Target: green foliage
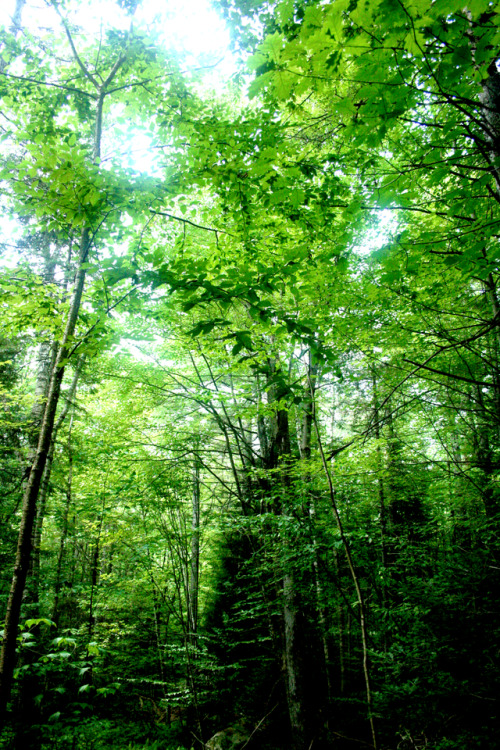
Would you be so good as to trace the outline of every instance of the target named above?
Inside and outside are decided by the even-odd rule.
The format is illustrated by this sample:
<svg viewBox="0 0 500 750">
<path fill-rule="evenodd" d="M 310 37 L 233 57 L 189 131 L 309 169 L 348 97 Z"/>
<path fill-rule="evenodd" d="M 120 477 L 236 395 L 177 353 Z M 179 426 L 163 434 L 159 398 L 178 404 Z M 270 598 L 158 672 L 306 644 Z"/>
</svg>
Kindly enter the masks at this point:
<svg viewBox="0 0 500 750">
<path fill-rule="evenodd" d="M 255 747 L 331 748 L 371 742 L 368 715 L 373 713 L 380 747 L 493 748 L 500 727 L 492 709 L 498 693 L 498 546 L 500 439 L 500 379 L 498 321 L 498 142 L 496 138 L 498 14 L 487 0 L 476 0 L 467 6 L 446 2 L 224 2 L 220 3 L 241 49 L 251 51 L 249 101 L 235 89 L 218 97 L 185 76 L 154 34 L 134 22 L 133 34 L 105 27 L 99 44 L 84 29 L 47 29 L 41 43 L 29 34 L 3 34 L 1 178 L 6 187 L 3 210 L 21 224 L 16 266 L 1 268 L 0 447 L 2 595 L 8 588 L 19 518 L 18 502 L 34 429 L 27 418 L 40 382 L 35 347 L 62 339 L 82 229 L 93 239 L 83 266 L 87 281 L 68 355 L 87 358 L 75 396 L 53 444 L 53 465 L 37 522 L 38 600 L 24 603 L 29 616 L 18 638 L 18 664 L 10 717 L 0 747 L 186 748 L 243 721 Z M 120 52 L 125 53 L 104 108 L 108 154 L 94 154 L 92 124 L 102 87 Z M 153 177 L 119 156 L 139 133 L 151 140 Z M 123 0 L 119 8 L 132 16 L 137 3 Z M 68 33 L 77 39 L 79 61 L 72 53 Z"/>
<path fill-rule="evenodd" d="M 107 747 L 116 750 L 189 750 L 189 745 L 179 744 L 178 731 L 165 728 L 158 728 L 153 733 L 150 726 L 139 722 L 133 723 L 122 719 L 118 722 L 106 718 L 102 719 L 92 717 L 79 719 L 73 723 L 63 722 L 58 717 L 52 722 L 38 728 L 37 746 L 42 750 L 53 748 L 61 750 L 70 746 L 76 750 L 102 750 Z M 4 750 L 11 748 L 9 736 L 5 732 L 3 738 L 0 734 L 0 747 Z"/>
</svg>

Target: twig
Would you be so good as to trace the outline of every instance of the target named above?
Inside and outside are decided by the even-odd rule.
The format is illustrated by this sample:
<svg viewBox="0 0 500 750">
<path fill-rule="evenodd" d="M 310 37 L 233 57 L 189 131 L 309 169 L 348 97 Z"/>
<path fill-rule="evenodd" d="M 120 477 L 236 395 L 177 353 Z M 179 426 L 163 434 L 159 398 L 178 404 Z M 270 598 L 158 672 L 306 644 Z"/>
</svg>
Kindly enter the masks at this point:
<svg viewBox="0 0 500 750">
<path fill-rule="evenodd" d="M 196 228 L 215 233 L 216 237 L 218 233 L 225 234 L 234 237 L 234 235 L 230 233 L 225 230 L 217 229 L 200 225 L 188 219 L 176 216 L 167 212 L 157 211 L 153 209 L 149 209 L 151 213 L 175 220 L 181 222 L 181 223 L 190 225 Z"/>
<path fill-rule="evenodd" d="M 403 361 L 416 366 L 419 369 L 424 369 L 439 375 L 442 375 L 446 377 L 472 384 L 490 388 L 494 385 L 492 382 L 488 382 L 465 377 L 450 373 L 445 372 L 428 366 L 428 365 L 419 363 L 404 357 Z"/>
<path fill-rule="evenodd" d="M 243 749 L 246 748 L 253 736 L 257 731 L 261 725 L 270 714 L 277 708 L 279 704 L 277 703 L 257 724 L 245 743 L 246 744 L 242 745 L 241 750 L 245 750 Z"/>
<path fill-rule="evenodd" d="M 30 82 L 39 85 L 55 87 L 61 89 L 70 91 L 74 93 L 80 94 L 88 97 L 94 99 L 94 100 L 98 98 L 95 94 L 84 91 L 75 87 L 70 86 L 56 83 L 48 81 L 41 81 L 31 77 L 15 75 L 11 73 L 7 73 L 4 71 L 0 71 L 0 75 L 18 80 Z"/>
</svg>

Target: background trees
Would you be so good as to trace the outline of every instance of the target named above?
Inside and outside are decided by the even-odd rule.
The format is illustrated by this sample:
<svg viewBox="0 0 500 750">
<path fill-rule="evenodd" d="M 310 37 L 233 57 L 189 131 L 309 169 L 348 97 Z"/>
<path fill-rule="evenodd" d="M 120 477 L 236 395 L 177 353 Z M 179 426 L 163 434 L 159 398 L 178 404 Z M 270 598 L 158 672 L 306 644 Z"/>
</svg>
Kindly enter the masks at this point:
<svg viewBox="0 0 500 750">
<path fill-rule="evenodd" d="M 284 747 L 478 748 L 495 743 L 497 676 L 499 388 L 497 275 L 498 219 L 498 17 L 489 2 L 478 2 L 466 10 L 437 3 L 359 5 L 282 3 L 220 4 L 255 75 L 247 99 L 234 82 L 223 95 L 181 68 L 152 27 L 142 26 L 136 4 L 118 3 L 116 23 L 86 32 L 72 3 L 49 3 L 50 26 L 35 33 L 28 22 L 2 34 L 4 214 L 18 227 L 2 267 L 0 478 L 2 483 L 1 582 L 5 610 L 3 681 L 6 726 L 0 740 L 5 747 L 191 746 Z M 134 164 L 130 147 L 148 132 L 149 164 Z"/>
</svg>

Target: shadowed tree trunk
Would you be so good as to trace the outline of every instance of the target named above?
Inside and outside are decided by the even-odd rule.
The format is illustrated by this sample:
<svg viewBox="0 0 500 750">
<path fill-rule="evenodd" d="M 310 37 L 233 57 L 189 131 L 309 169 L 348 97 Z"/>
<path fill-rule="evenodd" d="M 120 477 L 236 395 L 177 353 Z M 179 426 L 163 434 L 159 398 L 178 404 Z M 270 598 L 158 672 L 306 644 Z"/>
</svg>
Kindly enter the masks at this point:
<svg viewBox="0 0 500 750">
<path fill-rule="evenodd" d="M 302 418 L 300 440 L 300 458 L 306 462 L 306 469 L 304 475 L 310 527 L 310 531 L 313 549 L 313 561 L 317 614 L 321 638 L 324 661 L 324 669 L 326 680 L 326 700 L 329 701 L 332 693 L 331 687 L 330 666 L 331 662 L 330 645 L 328 637 L 328 614 L 324 602 L 324 594 L 320 571 L 319 543 L 316 525 L 316 499 L 311 489 L 312 478 L 310 468 L 307 464 L 311 457 L 311 444 L 314 409 L 314 402 L 319 375 L 317 366 L 312 364 L 310 350 L 308 356 L 308 377 L 309 387 L 302 406 Z"/>
<path fill-rule="evenodd" d="M 291 732 L 291 750 L 306 750 L 310 742 L 306 698 L 305 650 L 304 609 L 294 569 L 294 542 L 286 528 L 288 520 L 293 514 L 293 496 L 290 477 L 291 449 L 288 410 L 279 406 L 286 400 L 287 389 L 276 376 L 280 364 L 275 360 L 270 360 L 270 378 L 274 383 L 268 387 L 268 403 L 276 405 L 276 410 L 270 419 L 269 444 L 270 469 L 279 469 L 277 480 L 280 484 L 281 504 L 280 511 L 285 520 L 282 543 L 283 547 L 283 577 L 282 581 L 283 599 L 283 622 L 285 679 L 287 703 Z"/>
</svg>

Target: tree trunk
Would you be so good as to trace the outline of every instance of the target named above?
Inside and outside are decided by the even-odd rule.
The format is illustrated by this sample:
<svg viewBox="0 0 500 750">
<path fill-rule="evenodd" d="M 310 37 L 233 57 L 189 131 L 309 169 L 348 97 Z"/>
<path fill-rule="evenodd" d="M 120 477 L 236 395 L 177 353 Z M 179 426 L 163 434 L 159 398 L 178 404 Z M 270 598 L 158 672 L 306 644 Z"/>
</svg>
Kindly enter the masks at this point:
<svg viewBox="0 0 500 750">
<path fill-rule="evenodd" d="M 192 647 L 196 647 L 198 623 L 198 600 L 199 578 L 200 533 L 200 487 L 199 462 L 195 457 L 193 467 L 192 490 L 192 513 L 189 568 L 187 594 L 188 634 L 188 639 Z"/>
<path fill-rule="evenodd" d="M 490 162 L 490 166 L 495 179 L 497 193 L 500 195 L 500 72 L 497 67 L 497 62 L 495 59 L 488 67 L 488 76 L 483 80 L 480 101 L 482 108 L 482 126 L 485 133 L 485 139 L 488 144 L 488 153 Z"/>
<path fill-rule="evenodd" d="M 93 635 L 96 619 L 94 612 L 94 601 L 96 588 L 98 584 L 99 578 L 100 550 L 100 535 L 102 527 L 102 518 L 99 533 L 95 541 L 92 557 L 91 580 L 91 584 L 89 604 L 88 623 L 87 633 L 89 642 Z"/>
<path fill-rule="evenodd" d="M 48 497 L 57 435 L 68 413 L 74 397 L 84 358 L 82 356 L 77 363 L 71 384 L 66 395 L 66 402 L 53 429 L 53 433 L 41 484 L 37 507 L 36 520 L 34 526 L 32 558 L 30 566 L 30 578 L 29 585 L 31 602 L 34 607 L 38 608 L 39 598 L 40 562 L 41 541 L 46 505 Z M 38 612 L 34 610 L 33 615 L 37 616 Z"/>
<path fill-rule="evenodd" d="M 56 574 L 54 586 L 54 599 L 52 615 L 52 620 L 58 625 L 59 609 L 59 601 L 62 582 L 62 567 L 65 549 L 69 528 L 69 516 L 72 499 L 73 454 L 71 443 L 71 436 L 73 417 L 72 416 L 69 427 L 68 442 L 68 469 L 66 491 L 66 500 L 64 508 L 63 521 L 56 568 Z"/>
<path fill-rule="evenodd" d="M 90 231 L 86 228 L 82 234 L 80 249 L 80 260 L 75 289 L 61 346 L 53 370 L 37 450 L 23 498 L 23 505 L 14 570 L 7 606 L 2 647 L 0 658 L 0 716 L 5 712 L 9 698 L 15 661 L 17 630 L 20 618 L 21 606 L 32 552 L 32 536 L 40 487 L 48 456 L 52 439 L 55 418 L 65 366 L 64 365 L 70 350 L 70 342 L 74 334 L 82 296 L 86 272 L 84 268 L 90 245 Z"/>
<path fill-rule="evenodd" d="M 367 708 L 373 747 L 377 750 L 377 738 L 373 713 L 370 667 L 368 652 L 368 634 L 366 618 L 366 606 L 358 575 L 355 568 L 348 539 L 345 534 L 344 527 L 337 504 L 331 472 L 328 466 L 323 448 L 317 419 L 313 410 L 313 421 L 316 433 L 319 451 L 327 481 L 332 509 L 343 546 L 347 563 L 356 593 L 361 635 L 363 660 L 362 665 L 365 684 Z"/>
<path fill-rule="evenodd" d="M 22 27 L 22 13 L 26 0 L 16 0 L 14 12 L 11 18 L 10 33 L 17 37 Z M 9 62 L 3 58 L 0 53 L 0 73 L 3 73 L 6 68 Z"/>
<path fill-rule="evenodd" d="M 0 718 L 5 714 L 10 694 L 16 657 L 17 631 L 21 613 L 21 608 L 32 551 L 32 537 L 40 488 L 53 436 L 54 424 L 66 363 L 72 352 L 74 344 L 73 339 L 79 314 L 86 276 L 87 262 L 93 236 L 90 226 L 86 226 L 82 232 L 79 248 L 79 255 L 73 293 L 61 342 L 51 375 L 44 413 L 36 452 L 23 498 L 22 513 L 13 575 L 7 604 L 2 647 L 0 658 Z M 125 59 L 123 53 L 117 60 L 106 80 L 99 86 L 94 78 L 85 70 L 87 76 L 97 88 L 98 94 L 96 112 L 93 151 L 93 163 L 97 163 L 100 157 L 104 100 L 109 86 Z"/>
<path fill-rule="evenodd" d="M 327 701 L 329 701 L 332 694 L 330 667 L 331 662 L 330 645 L 328 635 L 328 614 L 324 602 L 324 593 L 320 573 L 319 543 L 316 526 L 316 503 L 314 495 L 311 490 L 311 483 L 312 479 L 309 466 L 304 474 L 311 537 L 313 549 L 313 563 L 317 613 L 321 637 L 327 693 Z M 314 403 L 318 378 L 318 368 L 312 364 L 310 351 L 309 353 L 308 372 L 308 394 L 303 403 L 302 425 L 299 445 L 300 449 L 301 459 L 308 463 L 311 457 L 311 445 L 314 409 Z"/>
<path fill-rule="evenodd" d="M 304 691 L 305 686 L 303 676 L 304 672 L 302 627 L 300 603 L 297 598 L 295 581 L 293 573 L 289 570 L 284 572 L 283 581 L 283 600 L 284 637 L 285 647 L 284 656 L 286 676 L 286 689 L 288 710 L 291 730 L 291 750 L 305 750 L 308 746 L 308 735 L 306 723 L 305 698 Z"/>
<path fill-rule="evenodd" d="M 294 567 L 293 540 L 289 539 L 285 521 L 282 543 L 283 547 L 283 613 L 284 661 L 287 703 L 291 732 L 291 750 L 305 750 L 308 746 L 308 715 L 305 698 L 306 684 L 304 657 L 305 640 L 304 635 L 303 608 L 296 581 L 296 573 Z M 278 406 L 270 421 L 269 444 L 270 468 L 282 469 L 278 474 L 281 487 L 281 513 L 285 519 L 292 514 L 292 489 L 289 474 L 290 470 L 291 450 L 288 411 Z M 268 398 L 270 403 L 279 404 L 287 395 L 285 386 L 274 383 L 268 389 Z M 276 361 L 270 360 L 270 378 L 276 373 Z"/>
</svg>

